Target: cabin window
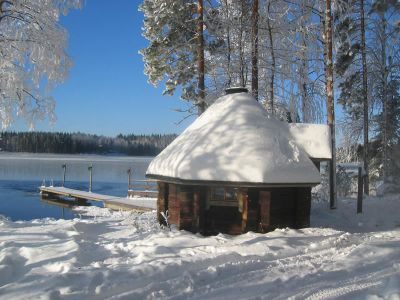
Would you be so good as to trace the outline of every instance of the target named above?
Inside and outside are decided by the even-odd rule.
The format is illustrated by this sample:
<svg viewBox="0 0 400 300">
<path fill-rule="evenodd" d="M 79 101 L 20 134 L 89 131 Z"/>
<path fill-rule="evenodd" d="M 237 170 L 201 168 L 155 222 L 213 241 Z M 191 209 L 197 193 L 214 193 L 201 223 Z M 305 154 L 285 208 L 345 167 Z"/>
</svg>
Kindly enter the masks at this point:
<svg viewBox="0 0 400 300">
<path fill-rule="evenodd" d="M 211 206 L 230 206 L 237 207 L 238 205 L 238 189 L 236 188 L 218 187 L 214 187 L 216 188 L 210 188 L 208 207 Z"/>
</svg>

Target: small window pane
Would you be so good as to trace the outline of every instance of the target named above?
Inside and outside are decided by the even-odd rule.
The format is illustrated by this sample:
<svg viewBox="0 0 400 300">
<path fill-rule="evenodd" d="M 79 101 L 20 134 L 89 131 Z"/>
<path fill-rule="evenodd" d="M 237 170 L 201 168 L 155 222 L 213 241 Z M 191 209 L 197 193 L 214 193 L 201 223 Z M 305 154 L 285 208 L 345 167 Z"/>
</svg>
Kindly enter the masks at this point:
<svg viewBox="0 0 400 300">
<path fill-rule="evenodd" d="M 230 188 L 226 188 L 225 191 L 226 192 L 225 196 L 225 200 L 228 201 L 236 201 L 237 199 L 237 189 Z"/>
<path fill-rule="evenodd" d="M 212 189 L 212 200 L 217 201 L 224 201 L 224 195 L 225 193 L 224 188 L 216 188 Z"/>
</svg>

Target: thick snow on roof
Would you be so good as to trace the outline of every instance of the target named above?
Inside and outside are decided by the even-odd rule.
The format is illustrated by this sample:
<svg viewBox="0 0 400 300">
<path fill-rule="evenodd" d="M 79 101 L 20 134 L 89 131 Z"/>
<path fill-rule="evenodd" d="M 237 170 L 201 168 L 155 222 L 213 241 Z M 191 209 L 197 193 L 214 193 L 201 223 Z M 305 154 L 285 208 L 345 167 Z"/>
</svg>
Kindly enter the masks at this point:
<svg viewBox="0 0 400 300">
<path fill-rule="evenodd" d="M 263 108 L 253 97 L 246 93 L 238 93 L 221 97 L 198 118 L 179 136 L 150 163 L 146 175 L 150 177 L 160 176 L 193 181 L 216 181 L 265 184 L 316 184 L 320 182 L 320 174 L 303 149 L 297 145 L 290 135 L 287 124 L 280 121 L 266 112 Z"/>
<path fill-rule="evenodd" d="M 311 158 L 322 160 L 327 160 L 332 158 L 330 143 L 330 131 L 328 125 L 317 124 L 291 123 L 287 125 L 289 125 L 289 131 L 293 137 L 297 145 L 301 146 Z"/>
</svg>

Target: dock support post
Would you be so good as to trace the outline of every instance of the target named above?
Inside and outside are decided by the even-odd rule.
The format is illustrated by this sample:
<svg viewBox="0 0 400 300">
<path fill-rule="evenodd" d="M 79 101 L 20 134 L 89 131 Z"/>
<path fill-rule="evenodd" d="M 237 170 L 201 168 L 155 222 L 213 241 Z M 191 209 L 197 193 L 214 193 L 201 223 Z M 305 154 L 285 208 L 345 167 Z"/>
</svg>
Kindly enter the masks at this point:
<svg viewBox="0 0 400 300">
<path fill-rule="evenodd" d="M 65 162 L 62 166 L 63 170 L 63 178 L 62 187 L 66 186 L 65 185 L 66 171 L 66 165 Z"/>
<path fill-rule="evenodd" d="M 92 164 L 88 167 L 89 173 L 89 192 L 92 192 L 92 171 L 93 167 Z"/>
<path fill-rule="evenodd" d="M 358 168 L 358 187 L 357 204 L 357 214 L 362 213 L 363 192 L 363 179 L 362 168 L 360 165 Z"/>
<path fill-rule="evenodd" d="M 132 172 L 130 167 L 127 171 L 128 177 L 128 191 L 130 190 L 131 186 L 131 174 Z M 128 194 L 129 196 L 129 193 Z"/>
</svg>

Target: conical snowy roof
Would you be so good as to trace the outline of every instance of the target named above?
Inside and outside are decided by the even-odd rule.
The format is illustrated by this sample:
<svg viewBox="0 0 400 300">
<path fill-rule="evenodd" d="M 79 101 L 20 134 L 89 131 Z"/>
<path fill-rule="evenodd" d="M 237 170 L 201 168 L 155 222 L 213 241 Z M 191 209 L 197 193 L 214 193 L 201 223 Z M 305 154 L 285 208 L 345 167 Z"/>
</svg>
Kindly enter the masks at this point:
<svg viewBox="0 0 400 300">
<path fill-rule="evenodd" d="M 287 124 L 278 120 L 272 116 L 251 96 L 247 93 L 237 93 L 221 97 L 212 105 L 150 163 L 146 173 L 147 177 L 167 180 L 196 182 L 201 181 L 216 181 L 222 184 L 235 183 L 245 186 L 260 185 L 313 185 L 320 182 L 320 175 L 317 169 L 302 148 L 298 146 L 289 131 Z"/>
</svg>

